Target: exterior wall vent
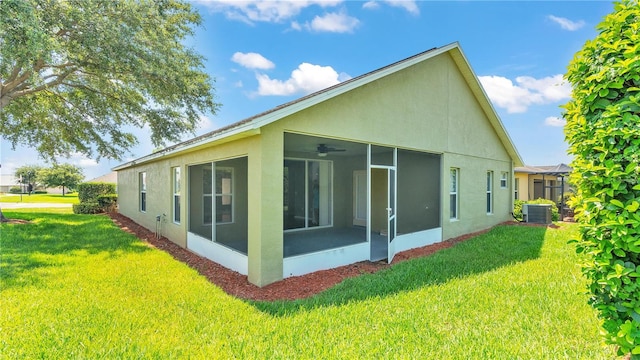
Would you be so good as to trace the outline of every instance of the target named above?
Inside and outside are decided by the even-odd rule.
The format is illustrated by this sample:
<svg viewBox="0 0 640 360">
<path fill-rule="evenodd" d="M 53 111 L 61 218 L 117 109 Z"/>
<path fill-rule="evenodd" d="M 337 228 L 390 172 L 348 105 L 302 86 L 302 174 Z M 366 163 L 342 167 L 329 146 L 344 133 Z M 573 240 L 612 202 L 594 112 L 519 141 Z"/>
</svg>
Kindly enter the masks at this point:
<svg viewBox="0 0 640 360">
<path fill-rule="evenodd" d="M 522 209 L 523 221 L 528 223 L 551 224 L 552 222 L 552 213 L 550 204 L 523 204 Z"/>
</svg>

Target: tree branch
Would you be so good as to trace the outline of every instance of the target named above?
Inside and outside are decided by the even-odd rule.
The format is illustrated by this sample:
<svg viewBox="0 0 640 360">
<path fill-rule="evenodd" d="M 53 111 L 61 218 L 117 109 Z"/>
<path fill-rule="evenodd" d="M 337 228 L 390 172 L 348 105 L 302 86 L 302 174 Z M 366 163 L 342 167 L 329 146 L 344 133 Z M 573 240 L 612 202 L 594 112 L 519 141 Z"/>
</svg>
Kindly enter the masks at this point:
<svg viewBox="0 0 640 360">
<path fill-rule="evenodd" d="M 56 79 L 52 81 L 33 88 L 28 88 L 24 90 L 16 91 L 11 94 L 11 98 L 14 99 L 33 93 L 37 92 L 42 90 L 51 88 L 61 84 L 67 77 L 77 70 L 75 68 L 66 71 L 63 73 L 58 75 Z"/>
</svg>

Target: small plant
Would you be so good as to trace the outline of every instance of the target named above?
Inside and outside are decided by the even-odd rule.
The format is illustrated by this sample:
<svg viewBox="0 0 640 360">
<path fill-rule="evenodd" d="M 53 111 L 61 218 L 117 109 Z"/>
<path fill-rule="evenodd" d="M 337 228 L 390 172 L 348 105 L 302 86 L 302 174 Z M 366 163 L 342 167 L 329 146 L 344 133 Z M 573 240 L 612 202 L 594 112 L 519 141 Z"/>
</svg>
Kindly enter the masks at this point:
<svg viewBox="0 0 640 360">
<path fill-rule="evenodd" d="M 22 193 L 22 189 L 18 186 L 12 186 L 14 187 L 10 187 L 9 192 L 10 193 L 14 194 L 18 194 Z"/>
</svg>

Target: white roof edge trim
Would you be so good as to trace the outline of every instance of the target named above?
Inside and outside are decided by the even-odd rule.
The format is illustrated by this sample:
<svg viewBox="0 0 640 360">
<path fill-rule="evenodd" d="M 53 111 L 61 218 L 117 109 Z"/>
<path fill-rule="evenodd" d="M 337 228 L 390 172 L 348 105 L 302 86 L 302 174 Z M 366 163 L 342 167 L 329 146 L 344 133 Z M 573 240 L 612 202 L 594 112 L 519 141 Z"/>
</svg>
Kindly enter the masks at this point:
<svg viewBox="0 0 640 360">
<path fill-rule="evenodd" d="M 513 154 L 516 157 L 515 162 L 516 166 L 522 166 L 524 163 L 521 156 L 518 151 L 513 141 L 510 136 L 506 130 L 502 121 L 498 115 L 492 103 L 485 90 L 472 67 L 462 49 L 457 45 L 457 49 L 461 58 L 464 62 L 464 64 L 470 71 L 472 75 L 476 85 L 481 93 L 483 98 L 488 106 L 490 110 L 490 114 L 494 119 L 496 123 L 494 126 L 497 125 L 498 136 L 501 138 L 504 136 L 508 142 L 508 146 L 513 150 Z M 506 150 L 509 152 L 509 149 Z"/>
<path fill-rule="evenodd" d="M 250 127 L 251 123 L 243 124 L 228 131 L 229 132 L 222 132 L 211 137 L 186 145 L 168 151 L 162 150 L 113 167 L 111 170 L 116 171 L 122 170 L 132 166 L 147 163 L 156 159 L 182 152 L 195 148 L 204 144 L 217 142 L 217 141 L 234 136 L 238 136 L 238 138 L 248 137 L 259 134 L 260 130 Z"/>
</svg>

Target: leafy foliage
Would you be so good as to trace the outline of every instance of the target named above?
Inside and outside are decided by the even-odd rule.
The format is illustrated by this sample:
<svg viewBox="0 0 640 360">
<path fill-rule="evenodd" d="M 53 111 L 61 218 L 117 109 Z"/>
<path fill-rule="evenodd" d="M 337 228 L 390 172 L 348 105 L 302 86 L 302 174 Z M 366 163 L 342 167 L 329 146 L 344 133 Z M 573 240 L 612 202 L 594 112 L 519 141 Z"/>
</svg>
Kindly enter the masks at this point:
<svg viewBox="0 0 640 360">
<path fill-rule="evenodd" d="M 113 0 L 61 1 L 11 0 L 0 2 L 0 118 L 0 135 L 14 145 L 21 144 L 35 147 L 44 158 L 53 159 L 57 156 L 78 152 L 91 157 L 121 158 L 121 154 L 138 142 L 128 130 L 128 126 L 149 127 L 152 142 L 157 146 L 180 140 L 181 136 L 192 133 L 203 112 L 216 112 L 218 105 L 214 102 L 212 81 L 203 70 L 203 58 L 182 42 L 193 33 L 192 26 L 201 24 L 201 18 L 188 3 L 178 0 L 140 1 Z"/>
<path fill-rule="evenodd" d="M 636 0 L 624 0 L 615 4 L 615 10 L 598 25 L 599 35 L 593 40 L 587 42 L 570 64 L 566 77 L 573 87 L 572 100 L 565 105 L 566 137 L 570 146 L 569 151 L 573 156 L 571 182 L 576 185 L 576 195 L 572 201 L 577 219 L 581 226 L 581 236 L 577 242 L 577 251 L 587 254 L 582 270 L 589 280 L 590 302 L 600 313 L 606 333 L 606 342 L 619 345 L 619 355 L 630 354 L 635 359 L 640 358 L 640 256 L 640 187 L 638 180 L 640 157 L 640 7 Z"/>
<path fill-rule="evenodd" d="M 65 187 L 71 189 L 75 189 L 84 178 L 84 176 L 81 169 L 77 166 L 69 164 L 55 164 L 50 168 L 43 168 L 37 173 L 38 181 L 48 187 L 56 187 L 61 186 L 63 189 L 63 196 L 65 193 Z"/>
<path fill-rule="evenodd" d="M 73 207 L 74 213 L 81 214 L 93 214 L 107 211 L 111 211 L 115 208 L 117 201 L 116 184 L 112 183 L 98 182 L 86 182 L 78 185 L 78 196 L 80 203 Z"/>
<path fill-rule="evenodd" d="M 22 184 L 30 184 L 35 190 L 37 178 L 38 173 L 44 168 L 38 165 L 24 165 L 19 167 L 14 171 L 14 175 L 17 180 L 22 179 Z"/>
<path fill-rule="evenodd" d="M 99 196 L 103 195 L 112 194 L 116 192 L 116 186 L 114 183 L 96 182 L 86 182 L 78 185 L 78 197 L 80 202 L 98 202 Z"/>
<path fill-rule="evenodd" d="M 72 205 L 73 211 L 76 214 L 96 214 L 104 212 L 102 207 L 99 203 L 95 202 L 81 202 L 83 203 L 74 204 Z"/>
</svg>

